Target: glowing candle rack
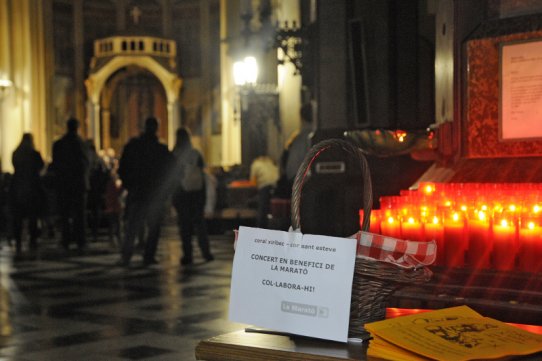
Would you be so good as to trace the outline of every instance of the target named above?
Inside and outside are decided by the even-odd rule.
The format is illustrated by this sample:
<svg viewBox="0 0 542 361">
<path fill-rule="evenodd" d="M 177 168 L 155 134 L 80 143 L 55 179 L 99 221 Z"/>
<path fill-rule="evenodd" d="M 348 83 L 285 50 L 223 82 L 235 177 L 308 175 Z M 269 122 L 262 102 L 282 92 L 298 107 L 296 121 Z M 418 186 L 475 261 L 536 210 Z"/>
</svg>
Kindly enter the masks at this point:
<svg viewBox="0 0 542 361">
<path fill-rule="evenodd" d="M 451 267 L 465 267 L 508 271 L 513 270 L 537 273 L 542 271 L 542 183 L 442 183 L 422 182 L 416 190 L 402 190 L 398 196 L 385 196 L 380 199 L 381 208 L 372 211 L 370 231 L 398 238 L 420 241 L 436 241 L 438 249 L 436 265 Z"/>
</svg>

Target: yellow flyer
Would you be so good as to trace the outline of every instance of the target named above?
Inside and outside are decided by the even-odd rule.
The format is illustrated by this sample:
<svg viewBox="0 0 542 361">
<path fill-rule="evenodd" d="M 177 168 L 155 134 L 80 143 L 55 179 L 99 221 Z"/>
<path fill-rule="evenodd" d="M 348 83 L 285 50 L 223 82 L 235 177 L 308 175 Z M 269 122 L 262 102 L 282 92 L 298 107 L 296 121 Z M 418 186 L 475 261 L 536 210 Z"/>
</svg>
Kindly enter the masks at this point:
<svg viewBox="0 0 542 361">
<path fill-rule="evenodd" d="M 368 327 L 370 332 L 395 345 L 423 356 L 438 360 L 455 361 L 461 361 L 477 359 L 488 359 L 514 355 L 526 355 L 542 351 L 542 336 L 514 327 L 493 319 L 484 317 L 460 317 L 455 319 L 432 322 L 410 322 L 410 324 L 401 322 L 403 327 Z"/>
<path fill-rule="evenodd" d="M 407 361 L 430 361 L 430 359 L 426 358 L 404 349 L 386 341 L 375 335 L 370 341 L 370 345 L 367 351 L 367 355 L 373 357 L 380 359 L 396 360 Z"/>
<path fill-rule="evenodd" d="M 409 327 L 413 325 L 425 324 L 430 323 L 449 320 L 455 320 L 463 318 L 469 318 L 484 317 L 466 305 L 453 307 L 428 312 L 424 312 L 390 319 L 381 321 L 377 321 L 363 325 L 370 333 L 379 334 L 380 330 L 388 328 L 405 327 Z"/>
</svg>

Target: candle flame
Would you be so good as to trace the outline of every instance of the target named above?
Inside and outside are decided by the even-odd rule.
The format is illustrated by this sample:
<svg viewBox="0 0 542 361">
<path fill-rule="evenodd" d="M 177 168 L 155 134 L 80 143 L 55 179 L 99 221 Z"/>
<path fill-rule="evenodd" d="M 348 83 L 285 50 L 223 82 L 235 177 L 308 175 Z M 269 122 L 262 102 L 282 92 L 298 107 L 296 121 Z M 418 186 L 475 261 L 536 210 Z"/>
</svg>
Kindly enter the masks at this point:
<svg viewBox="0 0 542 361">
<path fill-rule="evenodd" d="M 508 227 L 508 221 L 505 219 L 504 219 L 500 221 L 500 225 L 504 227 Z"/>
<path fill-rule="evenodd" d="M 467 210 L 467 206 L 465 205 L 461 205 L 460 209 L 462 210 L 460 211 L 466 212 Z"/>
<path fill-rule="evenodd" d="M 485 221 L 486 219 L 486 213 L 482 211 L 479 211 L 478 214 L 478 219 L 481 221 Z"/>
<path fill-rule="evenodd" d="M 535 213 L 539 213 L 540 211 L 541 210 L 539 205 L 534 205 L 533 208 L 533 212 Z"/>
<path fill-rule="evenodd" d="M 408 223 L 412 224 L 416 223 L 415 222 L 413 217 L 409 217 L 408 219 Z"/>
<path fill-rule="evenodd" d="M 394 133 L 394 135 L 398 142 L 404 142 L 405 139 L 407 135 L 407 132 L 400 130 L 396 130 Z"/>
<path fill-rule="evenodd" d="M 488 206 L 486 204 L 482 204 L 480 208 L 481 208 L 482 211 L 486 211 L 488 210 Z"/>
<path fill-rule="evenodd" d="M 459 219 L 459 215 L 458 213 L 454 213 L 452 216 L 453 221 L 457 222 Z"/>
<path fill-rule="evenodd" d="M 517 211 L 516 210 L 516 205 L 512 204 L 509 205 L 509 210 L 513 212 Z"/>
<path fill-rule="evenodd" d="M 434 191 L 434 186 L 433 186 L 429 184 L 424 187 L 424 193 L 429 194 L 433 193 Z"/>
<path fill-rule="evenodd" d="M 439 222 L 439 220 L 437 216 L 434 216 L 432 219 L 432 223 L 434 224 L 438 224 Z"/>
<path fill-rule="evenodd" d="M 394 218 L 392 217 L 388 217 L 387 220 L 387 222 L 391 224 L 392 223 L 394 223 Z"/>
<path fill-rule="evenodd" d="M 527 227 L 528 229 L 533 230 L 535 227 L 535 223 L 531 221 L 529 223 L 528 221 Z"/>
</svg>

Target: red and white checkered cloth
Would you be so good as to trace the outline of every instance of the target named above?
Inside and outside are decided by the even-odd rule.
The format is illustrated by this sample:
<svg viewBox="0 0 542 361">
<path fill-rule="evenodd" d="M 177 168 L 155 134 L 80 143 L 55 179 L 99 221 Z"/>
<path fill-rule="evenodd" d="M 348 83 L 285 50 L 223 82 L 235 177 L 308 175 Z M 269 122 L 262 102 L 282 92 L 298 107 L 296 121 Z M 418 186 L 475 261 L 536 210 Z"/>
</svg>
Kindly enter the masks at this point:
<svg viewBox="0 0 542 361">
<path fill-rule="evenodd" d="M 404 268 L 420 267 L 430 265 L 435 261 L 437 249 L 435 241 L 425 242 L 419 242 L 404 240 L 367 232 L 360 231 L 353 236 L 359 240 L 357 252 L 357 257 L 365 258 L 392 263 Z"/>
<path fill-rule="evenodd" d="M 416 268 L 430 265 L 435 262 L 436 257 L 437 247 L 435 241 L 425 242 L 418 242 L 398 239 L 368 232 L 359 231 L 350 237 L 358 239 L 357 256 L 358 257 L 391 263 L 404 268 Z M 234 230 L 235 235 L 234 250 L 236 246 L 238 234 L 238 230 Z M 291 226 L 289 232 L 293 232 Z"/>
</svg>

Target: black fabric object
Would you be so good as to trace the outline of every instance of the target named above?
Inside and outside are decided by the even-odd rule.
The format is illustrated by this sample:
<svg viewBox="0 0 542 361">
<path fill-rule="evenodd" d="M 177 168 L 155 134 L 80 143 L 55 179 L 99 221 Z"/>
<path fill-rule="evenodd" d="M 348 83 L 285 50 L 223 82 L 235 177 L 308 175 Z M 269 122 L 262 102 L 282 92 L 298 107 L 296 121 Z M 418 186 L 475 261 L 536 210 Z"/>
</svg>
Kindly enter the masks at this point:
<svg viewBox="0 0 542 361">
<path fill-rule="evenodd" d="M 363 208 L 363 182 L 361 167 L 356 159 L 340 148 L 336 147 L 321 152 L 310 165 L 309 170 L 305 169 L 305 177 L 301 191 L 300 204 L 300 219 L 301 231 L 306 234 L 316 234 L 343 237 L 347 237 L 360 230 L 359 210 Z"/>
</svg>

